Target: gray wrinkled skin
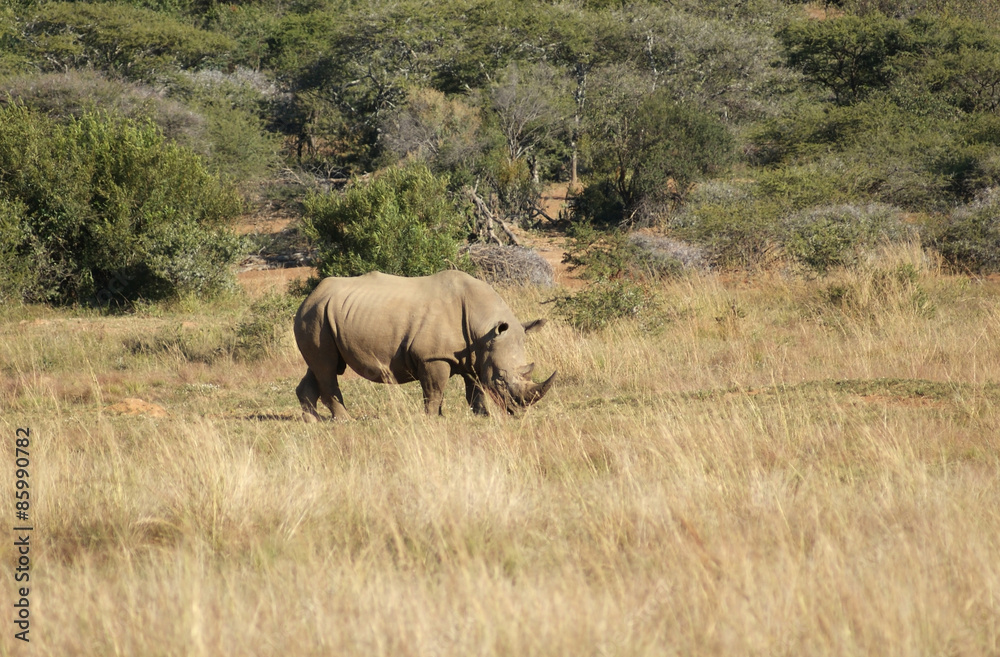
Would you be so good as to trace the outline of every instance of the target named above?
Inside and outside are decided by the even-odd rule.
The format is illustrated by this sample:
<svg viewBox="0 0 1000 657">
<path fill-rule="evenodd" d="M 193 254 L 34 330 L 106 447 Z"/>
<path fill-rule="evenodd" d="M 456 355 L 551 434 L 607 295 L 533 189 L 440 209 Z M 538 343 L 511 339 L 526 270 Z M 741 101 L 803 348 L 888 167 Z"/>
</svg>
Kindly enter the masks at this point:
<svg viewBox="0 0 1000 657">
<path fill-rule="evenodd" d="M 527 364 L 523 345 L 526 333 L 541 327 L 546 320 L 538 320 L 522 325 L 495 291 L 487 284 L 459 271 L 444 271 L 431 276 L 412 278 L 398 277 L 375 272 L 352 278 L 325 278 L 298 309 L 294 324 L 295 339 L 309 369 L 296 390 L 307 423 L 318 419 L 316 400 L 322 400 L 337 420 L 349 419 L 337 378 L 349 367 L 361 376 L 377 383 L 420 382 L 427 414 L 441 413 L 444 386 L 453 374 L 464 377 L 467 401 L 475 413 L 487 415 L 486 394 L 511 413 L 539 401 L 553 384 L 555 372 L 541 385 L 529 379 L 534 364 Z"/>
</svg>

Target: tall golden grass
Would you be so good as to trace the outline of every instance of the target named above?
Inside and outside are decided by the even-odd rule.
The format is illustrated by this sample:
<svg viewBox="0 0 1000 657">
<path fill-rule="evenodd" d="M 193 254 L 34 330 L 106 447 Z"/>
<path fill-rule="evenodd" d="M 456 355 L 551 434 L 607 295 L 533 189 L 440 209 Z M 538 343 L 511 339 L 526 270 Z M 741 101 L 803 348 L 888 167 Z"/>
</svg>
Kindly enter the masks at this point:
<svg viewBox="0 0 1000 657">
<path fill-rule="evenodd" d="M 776 277 L 749 282 L 706 276 L 664 283 L 659 291 L 668 319 L 663 331 L 652 335 L 627 322 L 585 335 L 553 320 L 528 346 L 540 372 L 560 370 L 557 389 L 522 417 L 477 418 L 464 408 L 460 384 L 450 385 L 443 418 L 426 418 L 417 386 L 378 386 L 351 377 L 342 386 L 355 422 L 301 423 L 293 392 L 303 367 L 290 341 L 268 360 L 194 359 L 168 339 L 160 351 L 123 346 L 167 334 L 210 345 L 237 319 L 241 303 L 182 306 L 113 318 L 36 308 L 4 308 L 0 325 L 3 491 L 13 518 L 13 435 L 17 426 L 32 427 L 33 550 L 31 651 L 13 639 L 13 534 L 0 545 L 0 653 L 44 655 L 687 655 L 1000 654 L 1000 284 L 944 275 L 912 248 L 818 281 Z M 546 292 L 503 291 L 523 319 L 549 313 Z M 115 414 L 115 404 L 130 396 L 164 406 L 168 417 Z"/>
</svg>

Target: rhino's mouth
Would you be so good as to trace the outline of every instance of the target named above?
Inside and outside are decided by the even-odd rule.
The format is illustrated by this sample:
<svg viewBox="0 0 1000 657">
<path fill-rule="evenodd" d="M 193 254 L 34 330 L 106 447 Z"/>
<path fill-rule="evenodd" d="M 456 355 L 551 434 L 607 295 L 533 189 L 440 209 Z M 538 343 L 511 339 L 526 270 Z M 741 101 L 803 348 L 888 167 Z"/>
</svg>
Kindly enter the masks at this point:
<svg viewBox="0 0 1000 657">
<path fill-rule="evenodd" d="M 542 399 L 553 385 L 557 372 L 553 372 L 548 379 L 541 383 L 536 383 L 530 379 L 530 373 L 533 368 L 533 363 L 523 370 L 520 377 L 510 380 L 505 377 L 498 379 L 495 389 L 489 391 L 498 404 L 506 408 L 508 413 L 513 414 L 518 410 L 526 408 Z"/>
</svg>

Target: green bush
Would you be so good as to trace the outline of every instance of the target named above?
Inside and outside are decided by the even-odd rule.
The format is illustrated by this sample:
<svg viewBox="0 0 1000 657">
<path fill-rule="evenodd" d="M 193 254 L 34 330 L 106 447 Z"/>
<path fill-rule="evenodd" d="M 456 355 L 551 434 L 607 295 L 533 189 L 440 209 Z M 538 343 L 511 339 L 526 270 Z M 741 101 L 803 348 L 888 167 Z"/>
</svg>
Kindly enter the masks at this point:
<svg viewBox="0 0 1000 657">
<path fill-rule="evenodd" d="M 621 224 L 625 209 L 621 198 L 611 180 L 603 179 L 586 186 L 580 193 L 572 197 L 570 201 L 570 206 L 573 217 L 578 222 L 597 227 L 608 228 L 616 227 Z"/>
<path fill-rule="evenodd" d="M 246 314 L 245 318 L 236 325 L 233 355 L 239 359 L 252 360 L 272 356 L 279 352 L 286 344 L 291 333 L 292 320 L 301 301 L 300 297 L 291 295 L 273 294 L 262 298 L 253 303 Z"/>
<path fill-rule="evenodd" d="M 685 266 L 680 260 L 641 246 L 630 234 L 622 230 L 600 231 L 585 223 L 577 223 L 570 226 L 567 234 L 570 239 L 565 260 L 573 265 L 584 267 L 583 277 L 593 280 L 610 280 L 625 276 L 636 279 L 660 278 L 680 274 Z"/>
<path fill-rule="evenodd" d="M 786 242 L 786 253 L 818 273 L 825 273 L 834 267 L 854 264 L 863 253 L 881 244 L 905 239 L 913 233 L 902 223 L 899 211 L 889 206 L 871 205 L 862 207 L 851 205 L 841 205 L 817 208 L 794 215 L 788 223 L 788 236 Z"/>
<path fill-rule="evenodd" d="M 0 266 L 5 270 L 0 278 L 0 300 L 21 299 L 29 299 L 40 296 L 40 278 L 36 263 L 37 246 L 32 243 L 32 238 L 23 220 L 25 209 L 22 202 L 0 197 Z"/>
<path fill-rule="evenodd" d="M 11 98 L 33 110 L 64 120 L 102 109 L 139 121 L 152 120 L 167 139 L 187 147 L 199 154 L 209 170 L 239 181 L 252 182 L 264 178 L 277 162 L 278 144 L 276 139 L 267 133 L 255 113 L 255 105 L 264 103 L 262 94 L 253 90 L 239 73 L 228 75 L 207 71 L 177 78 L 173 83 L 171 97 L 165 97 L 144 84 L 112 79 L 90 70 L 16 76 L 4 81 Z"/>
<path fill-rule="evenodd" d="M 824 180 L 820 169 L 793 167 L 761 172 L 760 181 L 739 187 L 714 185 L 712 193 L 698 192 L 684 212 L 673 217 L 669 225 L 674 235 L 690 242 L 709 247 L 711 265 L 751 270 L 765 268 L 780 260 L 789 258 L 822 275 L 835 267 L 856 263 L 859 256 L 880 245 L 912 238 L 917 230 L 903 223 L 901 211 L 891 206 L 876 204 L 860 205 L 829 201 L 838 199 L 837 181 Z"/>
<path fill-rule="evenodd" d="M 28 70 L 32 67 L 32 60 L 27 54 L 30 49 L 20 28 L 20 22 L 14 8 L 7 3 L 0 10 L 0 75 Z"/>
<path fill-rule="evenodd" d="M 571 296 L 559 298 L 555 302 L 555 312 L 572 326 L 580 330 L 590 332 L 605 328 L 617 320 L 628 319 L 638 322 L 645 331 L 656 331 L 661 329 L 665 321 L 660 302 L 650 290 L 638 284 L 624 280 L 607 281 L 602 280 Z"/>
<path fill-rule="evenodd" d="M 154 125 L 102 114 L 86 113 L 67 122 L 58 122 L 17 105 L 0 108 L 0 198 L 4 198 L 0 251 L 5 271 L 18 271 L 17 284 L 4 286 L 7 298 L 64 303 L 122 304 L 141 298 L 154 300 L 188 292 L 208 294 L 233 284 L 228 267 L 240 253 L 242 241 L 228 230 L 227 224 L 243 207 L 237 194 L 208 173 L 198 157 L 189 150 L 166 141 Z"/>
<path fill-rule="evenodd" d="M 757 270 L 768 267 L 779 255 L 788 234 L 784 221 L 789 211 L 787 205 L 772 199 L 751 196 L 734 202 L 720 201 L 702 203 L 693 205 L 671 219 L 669 224 L 672 234 L 679 238 L 708 248 L 710 264 L 717 267 Z"/>
<path fill-rule="evenodd" d="M 925 228 L 924 242 L 938 251 L 949 265 L 956 269 L 977 274 L 986 274 L 1000 271 L 1000 190 L 994 189 L 976 201 L 956 209 L 948 215 L 942 217 Z"/>
<path fill-rule="evenodd" d="M 356 184 L 342 193 L 336 192 L 312 196 L 306 200 L 305 233 L 318 247 L 317 265 L 322 276 L 354 276 L 375 270 L 391 274 L 410 276 L 428 275 L 447 268 L 464 265 L 465 260 L 459 258 L 458 247 L 466 221 L 448 193 L 446 179 L 434 176 L 422 163 L 389 168 L 368 182 Z"/>
</svg>

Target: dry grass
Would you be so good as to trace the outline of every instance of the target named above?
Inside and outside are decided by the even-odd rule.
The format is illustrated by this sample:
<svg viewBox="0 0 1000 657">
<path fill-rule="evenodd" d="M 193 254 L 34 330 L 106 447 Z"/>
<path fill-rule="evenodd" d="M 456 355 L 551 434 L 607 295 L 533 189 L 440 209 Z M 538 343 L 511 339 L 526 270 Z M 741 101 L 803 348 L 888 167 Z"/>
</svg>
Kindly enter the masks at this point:
<svg viewBox="0 0 1000 657">
<path fill-rule="evenodd" d="M 628 323 L 586 336 L 554 321 L 528 345 L 541 373 L 560 369 L 558 388 L 524 417 L 479 419 L 462 408 L 461 385 L 451 384 L 443 420 L 423 417 L 417 387 L 344 382 L 346 402 L 358 420 L 348 425 L 299 423 L 293 391 L 302 369 L 293 348 L 259 363 L 191 361 L 178 350 L 134 354 L 122 345 L 190 321 L 207 343 L 241 312 L 238 305 L 181 307 L 125 318 L 84 317 L 32 308 L 3 310 L 0 323 L 1 433 L 12 438 L 15 426 L 32 426 L 35 506 L 31 655 L 299 655 L 804 654 L 973 655 L 1000 654 L 1000 285 L 945 276 L 912 254 L 896 252 L 869 266 L 822 281 L 771 280 L 748 283 L 705 277 L 666 283 L 661 292 L 670 321 L 661 335 L 644 334 Z M 139 397 L 166 407 L 166 418 L 115 415 L 107 408 L 126 397 Z M 511 291 L 508 298 L 524 320 L 548 312 L 546 292 Z M 11 609 L 13 546 L 0 541 L 0 604 Z M 885 288 L 879 276 L 908 262 L 917 272 Z M 10 620 L 0 634 L 0 655 L 16 652 Z M 5 463 L 13 463 L 11 439 L 0 448 Z M 834 288 L 855 290 L 851 304 Z"/>
</svg>

